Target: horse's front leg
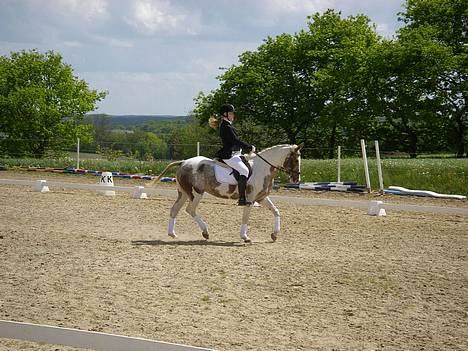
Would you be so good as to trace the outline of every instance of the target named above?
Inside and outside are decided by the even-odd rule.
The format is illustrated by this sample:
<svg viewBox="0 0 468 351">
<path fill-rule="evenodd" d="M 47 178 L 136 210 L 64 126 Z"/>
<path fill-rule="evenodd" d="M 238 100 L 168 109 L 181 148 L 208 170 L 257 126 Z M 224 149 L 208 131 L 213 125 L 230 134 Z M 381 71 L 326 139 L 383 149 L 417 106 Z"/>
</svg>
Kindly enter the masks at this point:
<svg viewBox="0 0 468 351">
<path fill-rule="evenodd" d="M 246 243 L 250 243 L 251 241 L 247 234 L 248 228 L 248 222 L 251 210 L 251 206 L 244 206 L 243 210 L 242 223 L 240 229 L 240 239 Z"/>
<path fill-rule="evenodd" d="M 274 225 L 273 232 L 271 235 L 272 240 L 275 241 L 277 240 L 277 237 L 280 231 L 280 213 L 279 211 L 270 199 L 271 198 L 267 197 L 261 201 L 261 203 L 267 206 L 272 212 L 274 216 Z"/>
</svg>

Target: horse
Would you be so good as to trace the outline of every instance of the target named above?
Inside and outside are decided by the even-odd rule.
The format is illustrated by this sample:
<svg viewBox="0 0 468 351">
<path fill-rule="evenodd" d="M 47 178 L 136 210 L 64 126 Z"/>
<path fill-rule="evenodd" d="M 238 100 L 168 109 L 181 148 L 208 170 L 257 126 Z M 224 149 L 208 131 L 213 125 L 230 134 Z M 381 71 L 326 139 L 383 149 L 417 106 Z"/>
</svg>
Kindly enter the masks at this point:
<svg viewBox="0 0 468 351">
<path fill-rule="evenodd" d="M 177 237 L 175 231 L 176 216 L 188 199 L 189 202 L 185 210 L 197 223 L 205 239 L 209 239 L 208 226 L 198 214 L 196 210 L 205 192 L 219 198 L 234 199 L 239 198 L 237 183 L 231 174 L 227 180 L 217 180 L 223 172 L 232 174 L 232 169 L 219 161 L 200 156 L 173 162 L 165 168 L 159 176 L 150 182 L 149 186 L 155 185 L 169 169 L 176 166 L 180 166 L 176 173 L 176 177 L 178 197 L 171 209 L 168 227 L 168 235 L 173 238 Z M 267 148 L 259 152 L 244 155 L 251 166 L 252 172 L 247 182 L 246 193 L 247 201 L 252 203 L 257 202 L 266 206 L 273 213 L 274 219 L 273 233 L 271 235 L 272 240 L 276 241 L 280 231 L 280 213 L 269 197 L 273 184 L 273 179 L 278 171 L 282 171 L 288 174 L 290 182 L 297 184 L 300 180 L 301 151 L 303 145 L 282 144 Z M 247 226 L 252 206 L 248 205 L 243 208 L 242 223 L 240 227 L 240 237 L 243 242 L 250 243 L 251 241 L 247 234 L 248 230 Z"/>
</svg>

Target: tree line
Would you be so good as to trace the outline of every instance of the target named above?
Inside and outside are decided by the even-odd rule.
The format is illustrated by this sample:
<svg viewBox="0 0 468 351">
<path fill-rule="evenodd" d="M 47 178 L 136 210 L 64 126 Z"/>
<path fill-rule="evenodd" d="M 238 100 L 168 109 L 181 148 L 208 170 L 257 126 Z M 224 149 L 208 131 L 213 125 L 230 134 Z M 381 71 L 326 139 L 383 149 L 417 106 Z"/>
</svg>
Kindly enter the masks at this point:
<svg viewBox="0 0 468 351">
<path fill-rule="evenodd" d="M 155 120 L 137 124 L 114 125 L 113 116 L 103 114 L 87 115 L 84 121 L 92 125 L 92 140 L 81 145 L 81 150 L 85 152 L 100 153 L 109 159 L 125 156 L 140 160 L 171 159 L 183 159 L 195 156 L 197 142 L 208 141 L 215 144 L 219 142 L 213 136 L 209 134 L 207 128 L 198 125 L 197 121 L 192 116 L 181 117 L 164 120 Z M 213 156 L 206 153 L 205 156 Z M 130 122 L 130 118 L 125 121 Z"/>
<path fill-rule="evenodd" d="M 75 76 L 72 67 L 64 62 L 60 54 L 52 51 L 41 53 L 36 50 L 15 52 L 8 56 L 0 56 L 0 154 L 6 155 L 43 157 L 50 150 L 59 150 L 74 147 L 77 137 L 86 146 L 102 152 L 107 148 L 142 159 L 163 157 L 171 145 L 177 145 L 170 150 L 169 158 L 184 158 L 192 155 L 185 151 L 183 145 L 196 143 L 213 144 L 219 143 L 218 133 L 207 126 L 208 118 L 217 112 L 220 105 L 227 102 L 236 105 L 239 128 L 244 139 L 259 147 L 282 143 L 305 143 L 309 157 L 333 157 L 337 146 L 355 149 L 360 139 L 379 140 L 382 150 L 404 152 L 414 157 L 423 152 L 451 152 L 460 157 L 466 156 L 467 136 L 468 61 L 467 32 L 468 6 L 466 0 L 407 0 L 399 19 L 403 25 L 392 39 L 380 37 L 370 19 L 363 15 L 343 17 L 338 11 L 330 10 L 307 17 L 305 29 L 293 34 L 286 33 L 268 38 L 255 50 L 242 53 L 237 64 L 223 70 L 219 78 L 219 87 L 207 94 L 201 93 L 195 98 L 195 108 L 185 125 L 146 125 L 133 128 L 133 133 L 116 133 L 105 129 L 106 117 L 92 121 L 86 117 L 108 93 L 91 89 L 86 82 Z"/>
</svg>

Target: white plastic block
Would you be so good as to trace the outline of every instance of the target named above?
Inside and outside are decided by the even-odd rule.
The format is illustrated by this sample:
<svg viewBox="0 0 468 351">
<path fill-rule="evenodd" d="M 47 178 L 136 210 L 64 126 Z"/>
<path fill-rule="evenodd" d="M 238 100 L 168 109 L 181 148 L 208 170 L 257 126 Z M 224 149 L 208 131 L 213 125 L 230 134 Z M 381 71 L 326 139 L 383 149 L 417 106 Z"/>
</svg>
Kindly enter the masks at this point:
<svg viewBox="0 0 468 351">
<path fill-rule="evenodd" d="M 368 209 L 368 215 L 379 216 L 386 216 L 386 211 L 383 205 L 383 202 L 381 201 L 372 200 L 374 201 L 370 201 Z"/>
<path fill-rule="evenodd" d="M 37 180 L 33 186 L 32 190 L 35 192 L 42 192 L 40 193 L 48 192 L 49 190 L 49 186 L 48 188 L 47 181 L 45 180 Z"/>
<path fill-rule="evenodd" d="M 148 197 L 145 189 L 144 186 L 135 186 L 133 194 L 132 193 L 132 198 L 137 199 L 147 199 Z"/>
</svg>

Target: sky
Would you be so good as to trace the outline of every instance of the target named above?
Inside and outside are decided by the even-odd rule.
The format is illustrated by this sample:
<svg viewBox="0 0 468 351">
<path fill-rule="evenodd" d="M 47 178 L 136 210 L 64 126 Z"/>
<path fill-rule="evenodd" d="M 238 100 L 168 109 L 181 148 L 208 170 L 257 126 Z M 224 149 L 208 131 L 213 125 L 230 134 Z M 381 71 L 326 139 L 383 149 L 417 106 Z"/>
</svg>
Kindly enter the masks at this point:
<svg viewBox="0 0 468 351">
<path fill-rule="evenodd" d="M 223 72 L 220 68 L 238 64 L 238 56 L 245 51 L 254 50 L 269 36 L 273 37 L 282 33 L 293 34 L 307 27 L 307 16 L 332 8 L 341 12 L 343 16 L 365 14 L 371 19 L 380 35 L 391 38 L 400 25 L 397 14 L 403 10 L 404 0 L 0 0 L 0 55 L 8 56 L 13 51 L 36 49 L 42 52 L 53 50 L 61 54 L 65 62 L 73 67 L 75 75 L 88 82 L 90 88 L 108 91 L 107 97 L 99 103 L 96 112 L 117 115 L 131 114 L 158 115 L 186 115 L 195 107 L 193 99 L 201 92 L 207 93 L 220 87 L 217 78 Z"/>
</svg>

